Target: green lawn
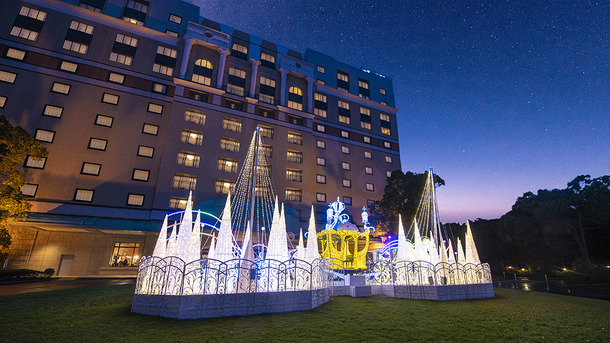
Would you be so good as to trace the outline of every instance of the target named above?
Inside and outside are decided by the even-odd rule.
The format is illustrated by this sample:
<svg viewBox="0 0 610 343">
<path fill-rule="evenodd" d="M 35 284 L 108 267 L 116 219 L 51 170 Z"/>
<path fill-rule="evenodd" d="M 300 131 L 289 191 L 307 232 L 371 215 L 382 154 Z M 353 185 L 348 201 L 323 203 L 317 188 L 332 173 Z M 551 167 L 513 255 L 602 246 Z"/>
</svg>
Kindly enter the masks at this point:
<svg viewBox="0 0 610 343">
<path fill-rule="evenodd" d="M 541 293 L 496 289 L 496 298 L 484 300 L 441 302 L 376 297 L 364 298 L 339 297 L 311 311 L 250 316 L 192 320 L 177 320 L 131 314 L 130 307 L 134 285 L 83 288 L 16 295 L 0 296 L 0 342 L 38 342 L 42 341 L 63 342 L 136 342 L 273 341 L 339 342 L 344 341 L 405 341 L 412 340 L 428 342 L 451 341 L 478 341 L 487 342 L 515 340 L 520 341 L 577 341 L 610 342 L 610 302 L 606 301 Z"/>
</svg>

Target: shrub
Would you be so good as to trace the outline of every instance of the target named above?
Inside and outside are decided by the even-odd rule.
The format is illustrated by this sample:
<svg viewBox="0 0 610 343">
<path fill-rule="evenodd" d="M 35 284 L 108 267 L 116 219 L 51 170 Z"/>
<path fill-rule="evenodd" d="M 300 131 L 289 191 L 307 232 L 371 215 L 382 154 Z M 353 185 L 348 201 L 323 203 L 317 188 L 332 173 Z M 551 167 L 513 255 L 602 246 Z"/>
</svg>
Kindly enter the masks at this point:
<svg viewBox="0 0 610 343">
<path fill-rule="evenodd" d="M 42 278 L 49 278 L 53 275 L 54 271 L 52 268 L 49 268 L 43 272 L 34 270 L 26 269 L 12 269 L 0 270 L 0 282 L 5 282 L 26 280 L 30 280 Z"/>
</svg>

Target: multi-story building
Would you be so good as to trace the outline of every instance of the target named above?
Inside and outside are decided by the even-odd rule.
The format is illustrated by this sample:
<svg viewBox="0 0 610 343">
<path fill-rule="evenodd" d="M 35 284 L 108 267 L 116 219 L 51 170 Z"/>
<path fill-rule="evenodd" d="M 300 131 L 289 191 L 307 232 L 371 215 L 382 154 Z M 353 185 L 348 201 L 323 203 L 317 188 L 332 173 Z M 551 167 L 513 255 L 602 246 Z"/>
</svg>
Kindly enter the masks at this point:
<svg viewBox="0 0 610 343">
<path fill-rule="evenodd" d="M 227 193 L 232 190 L 255 128 L 260 125 L 276 191 L 292 217 L 293 230 L 306 225 L 312 203 L 325 221 L 324 207 L 339 196 L 358 223 L 362 206 L 381 198 L 388 173 L 400 167 L 398 136 L 392 81 L 385 76 L 344 64 L 327 55 L 308 49 L 304 54 L 200 17 L 198 7 L 182 1 L 106 0 L 33 0 L 1 2 L 0 9 L 3 19 L 0 23 L 0 113 L 41 140 L 50 154 L 43 161 L 25 160 L 28 182 L 21 190 L 32 202 L 32 214 L 12 231 L 14 242 L 7 265 L 37 269 L 54 268 L 64 275 L 122 274 L 134 268 L 118 269 L 111 266 L 116 257 L 130 256 L 128 265 L 135 264 L 136 256 L 151 253 L 164 214 L 184 207 L 190 190 L 199 206 L 221 208 Z"/>
</svg>

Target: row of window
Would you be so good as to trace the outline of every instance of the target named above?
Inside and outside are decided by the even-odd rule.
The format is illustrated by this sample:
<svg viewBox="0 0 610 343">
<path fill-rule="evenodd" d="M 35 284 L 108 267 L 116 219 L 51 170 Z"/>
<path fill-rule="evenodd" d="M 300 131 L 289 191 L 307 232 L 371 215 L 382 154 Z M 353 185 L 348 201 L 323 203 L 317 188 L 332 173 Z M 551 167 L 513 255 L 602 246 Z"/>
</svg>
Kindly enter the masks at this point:
<svg viewBox="0 0 610 343">
<path fill-rule="evenodd" d="M 349 93 L 349 74 L 341 71 L 337 71 L 337 89 Z M 370 99 L 370 90 L 369 82 L 361 78 L 358 78 L 358 92 L 359 96 L 363 98 Z M 318 65 L 317 64 L 316 69 L 317 73 L 326 74 L 326 70 L 324 66 Z M 383 96 L 387 95 L 386 89 L 379 87 L 379 94 Z M 317 82 L 322 84 L 326 83 L 322 80 L 318 79 Z M 384 101 L 380 102 L 385 105 L 388 104 Z"/>
<path fill-rule="evenodd" d="M 87 202 L 92 202 L 94 196 L 95 190 L 89 189 L 76 188 L 73 199 L 74 201 Z M 127 197 L 126 204 L 132 206 L 142 206 L 144 201 L 145 196 L 142 194 L 137 194 L 129 193 Z M 38 184 L 24 184 L 20 189 L 23 195 L 31 197 L 35 196 L 39 186 Z"/>
</svg>

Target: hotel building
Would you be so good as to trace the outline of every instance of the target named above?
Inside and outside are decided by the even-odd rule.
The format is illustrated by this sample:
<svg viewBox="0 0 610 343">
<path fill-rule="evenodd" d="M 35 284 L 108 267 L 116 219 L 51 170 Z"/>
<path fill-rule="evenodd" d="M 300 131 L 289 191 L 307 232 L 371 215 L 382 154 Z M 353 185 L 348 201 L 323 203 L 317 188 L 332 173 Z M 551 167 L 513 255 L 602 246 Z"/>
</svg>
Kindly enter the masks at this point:
<svg viewBox="0 0 610 343">
<path fill-rule="evenodd" d="M 30 199 L 32 207 L 29 217 L 12 228 L 13 243 L 6 266 L 11 268 L 54 269 L 61 275 L 134 275 L 137 256 L 151 254 L 164 214 L 184 208 L 190 190 L 199 208 L 213 208 L 218 215 L 227 193 L 233 189 L 255 128 L 260 126 L 276 192 L 290 219 L 291 229 L 306 228 L 312 203 L 320 221 L 325 221 L 325 206 L 339 196 L 358 225 L 362 207 L 381 198 L 388 174 L 401 167 L 392 79 L 365 69 L 353 67 L 312 49 L 298 52 L 199 16 L 200 8 L 184 1 L 104 0 L 35 0 L 0 2 L 0 112 L 14 125 L 19 125 L 43 143 L 49 154 L 42 162 L 27 158 L 24 165 L 29 183 L 21 189 Z"/>
</svg>

